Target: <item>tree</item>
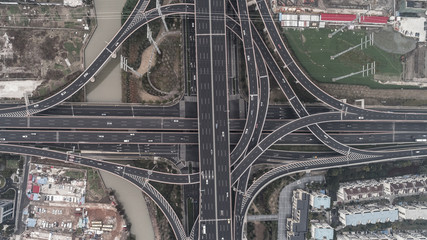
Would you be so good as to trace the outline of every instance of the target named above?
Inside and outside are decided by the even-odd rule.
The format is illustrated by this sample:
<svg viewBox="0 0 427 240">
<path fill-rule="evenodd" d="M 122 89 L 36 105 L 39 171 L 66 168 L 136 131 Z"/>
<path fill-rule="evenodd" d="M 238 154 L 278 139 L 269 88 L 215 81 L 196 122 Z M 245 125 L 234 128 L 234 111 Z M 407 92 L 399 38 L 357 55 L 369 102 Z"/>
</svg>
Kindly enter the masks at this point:
<svg viewBox="0 0 427 240">
<path fill-rule="evenodd" d="M 86 5 L 91 6 L 93 4 L 93 0 L 83 0 L 83 3 Z"/>
</svg>

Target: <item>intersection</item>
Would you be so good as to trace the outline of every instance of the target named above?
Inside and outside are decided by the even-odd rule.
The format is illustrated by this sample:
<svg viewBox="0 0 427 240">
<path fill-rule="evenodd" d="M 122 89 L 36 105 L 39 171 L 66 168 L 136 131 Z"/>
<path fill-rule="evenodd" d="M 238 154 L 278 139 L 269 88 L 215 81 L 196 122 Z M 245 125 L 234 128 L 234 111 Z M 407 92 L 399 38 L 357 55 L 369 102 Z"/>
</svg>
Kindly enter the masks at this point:
<svg viewBox="0 0 427 240">
<path fill-rule="evenodd" d="M 125 40 L 141 26 L 161 17 L 156 9 L 145 11 L 149 0 L 140 0 L 126 22 L 92 64 L 75 80 L 65 88 L 47 99 L 24 106 L 8 106 L 0 109 L 0 152 L 47 158 L 108 171 L 127 180 L 138 187 L 152 199 L 166 216 L 177 239 L 242 239 L 246 214 L 252 201 L 261 190 L 275 179 L 298 172 L 402 159 L 418 158 L 427 156 L 427 147 L 421 144 L 389 149 L 359 149 L 351 145 L 365 143 L 409 143 L 426 138 L 427 113 L 396 112 L 366 109 L 342 102 L 322 90 L 310 79 L 290 52 L 280 35 L 266 1 L 258 0 L 256 4 L 267 37 L 263 36 L 251 20 L 246 0 L 221 1 L 213 0 L 161 6 L 163 15 L 185 15 L 194 17 L 194 54 L 196 83 L 191 91 L 197 95 L 197 115 L 191 118 L 181 117 L 176 107 L 143 108 L 138 106 L 122 107 L 68 108 L 60 104 L 78 91 L 97 74 Z M 165 145 L 168 153 L 171 145 L 197 145 L 198 171 L 190 174 L 174 174 L 136 168 L 88 157 L 72 152 L 63 152 L 27 145 L 32 144 L 69 144 L 77 142 L 81 145 L 100 145 L 117 144 L 134 145 L 132 151 L 141 153 L 140 144 Z M 246 119 L 230 119 L 230 106 L 228 78 L 228 48 L 226 38 L 230 33 L 242 41 L 248 88 Z M 151 185 L 150 181 L 168 184 L 193 185 L 199 189 L 198 216 L 194 226 L 187 226 L 191 231 L 186 231 L 182 221 L 162 195 Z M 269 106 L 270 81 L 274 79 L 289 102 L 294 119 L 267 119 L 268 114 L 277 115 L 277 108 Z M 303 144 L 311 141 L 328 147 L 331 152 L 317 156 L 305 153 L 286 153 L 268 149 L 278 142 L 285 144 Z M 308 155 L 291 163 L 284 161 L 247 186 L 252 166 L 264 158 L 274 158 L 274 154 L 290 160 L 303 155 Z M 314 112 L 304 105 L 289 81 L 294 81 L 323 104 L 325 111 Z M 273 44 L 273 50 L 267 46 L 266 38 Z M 342 132 L 348 130 L 349 134 Z"/>
</svg>

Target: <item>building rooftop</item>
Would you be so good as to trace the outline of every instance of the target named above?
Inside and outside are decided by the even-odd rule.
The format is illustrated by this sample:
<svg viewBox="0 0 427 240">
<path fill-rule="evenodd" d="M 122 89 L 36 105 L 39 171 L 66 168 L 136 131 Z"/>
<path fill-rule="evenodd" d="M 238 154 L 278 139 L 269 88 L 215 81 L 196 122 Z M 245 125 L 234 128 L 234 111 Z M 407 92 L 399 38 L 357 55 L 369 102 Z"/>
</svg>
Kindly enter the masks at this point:
<svg viewBox="0 0 427 240">
<path fill-rule="evenodd" d="M 331 203 L 331 198 L 328 196 L 324 194 L 316 193 L 312 193 L 311 195 L 310 204 L 311 204 L 313 208 L 317 208 L 318 209 L 322 208 L 322 207 L 326 209 L 330 207 Z"/>
<path fill-rule="evenodd" d="M 379 24 L 383 24 L 387 23 L 389 18 L 388 17 L 380 16 L 361 16 L 359 22 L 362 23 L 370 23 Z"/>
<path fill-rule="evenodd" d="M 32 190 L 33 193 L 39 193 L 40 191 L 40 187 L 36 185 L 33 185 Z"/>
<path fill-rule="evenodd" d="M 37 219 L 28 218 L 27 221 L 27 227 L 35 227 L 36 223 L 37 223 Z"/>
<path fill-rule="evenodd" d="M 321 21 L 325 21 L 342 22 L 350 22 L 356 19 L 357 16 L 354 14 L 337 14 L 321 13 Z"/>
<path fill-rule="evenodd" d="M 345 233 L 347 234 L 339 235 L 337 236 L 337 240 L 395 240 L 393 237 L 383 234 L 369 233 L 371 234 L 355 234 Z"/>
<path fill-rule="evenodd" d="M 306 192 L 299 189 L 293 192 L 293 201 L 292 218 L 288 219 L 289 224 L 288 227 L 288 231 L 287 235 L 290 236 L 288 239 L 297 240 L 301 239 L 305 239 L 305 236 L 308 230 L 308 221 L 309 199 L 309 194 Z"/>
<path fill-rule="evenodd" d="M 398 212 L 397 207 L 395 208 L 372 206 L 374 207 L 358 208 L 350 208 L 343 210 L 339 211 L 340 215 L 340 219 L 343 224 L 348 225 L 353 225 L 353 226 L 362 224 L 362 225 L 371 223 L 382 222 L 392 222 L 398 220 Z"/>
<path fill-rule="evenodd" d="M 334 230 L 332 227 L 325 223 L 313 223 L 312 226 L 312 237 L 316 240 L 333 240 L 334 236 Z"/>
<path fill-rule="evenodd" d="M 427 239 L 427 236 L 423 234 L 414 232 L 409 233 L 405 233 L 401 232 L 403 233 L 398 233 L 394 235 L 397 240 L 423 240 Z"/>
</svg>

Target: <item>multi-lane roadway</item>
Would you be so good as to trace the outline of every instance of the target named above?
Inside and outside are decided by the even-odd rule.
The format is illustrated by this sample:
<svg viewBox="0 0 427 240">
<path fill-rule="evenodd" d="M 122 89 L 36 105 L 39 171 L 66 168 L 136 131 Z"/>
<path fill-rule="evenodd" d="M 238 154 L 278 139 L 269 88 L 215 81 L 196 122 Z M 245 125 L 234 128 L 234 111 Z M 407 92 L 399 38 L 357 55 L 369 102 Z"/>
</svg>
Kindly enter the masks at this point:
<svg viewBox="0 0 427 240">
<path fill-rule="evenodd" d="M 283 175 L 313 169 L 321 169 L 395 159 L 427 157 L 427 147 L 420 145 L 399 149 L 359 149 L 348 145 L 374 143 L 406 143 L 427 141 L 427 113 L 395 112 L 363 109 L 339 101 L 317 87 L 291 54 L 281 37 L 265 0 L 257 0 L 256 5 L 267 34 L 273 46 L 272 53 L 251 19 L 246 1 L 198 0 L 193 3 L 165 5 L 161 10 L 164 15 L 183 14 L 194 14 L 194 26 L 192 20 L 185 26 L 193 39 L 184 45 L 189 48 L 187 62 L 189 66 L 186 82 L 190 95 L 197 95 L 197 110 L 195 115 L 182 117 L 178 106 L 145 108 L 137 105 L 95 106 L 69 105 L 57 106 L 80 89 L 100 71 L 102 67 L 128 37 L 141 26 L 162 16 L 154 9 L 146 11 L 148 0 L 140 0 L 126 22 L 89 67 L 67 87 L 47 99 L 25 106 L 11 106 L 0 109 L 0 152 L 37 156 L 105 170 L 122 177 L 136 185 L 156 202 L 169 221 L 177 239 L 195 238 L 200 239 L 242 239 L 244 218 L 249 205 L 258 192 L 270 182 Z M 126 145 L 126 151 L 141 151 L 140 146 L 164 144 L 153 150 L 162 155 L 176 152 L 172 145 L 198 144 L 197 173 L 187 174 L 176 174 L 145 170 L 75 154 L 28 146 L 34 144 L 46 144 L 83 145 L 89 149 L 115 149 L 121 153 Z M 241 41 L 246 69 L 245 74 L 248 85 L 246 120 L 230 120 L 228 71 L 227 34 L 234 34 Z M 150 181 L 174 184 L 199 186 L 199 213 L 195 226 L 189 226 L 191 234 L 185 231 L 180 219 L 165 198 L 151 186 Z M 274 151 L 269 149 L 274 143 L 291 144 L 323 144 L 333 151 L 315 154 L 309 153 Z M 285 162 L 293 160 L 290 164 L 280 166 L 266 173 L 248 187 L 247 182 L 251 168 L 257 161 L 265 163 L 274 157 Z M 307 91 L 328 107 L 311 109 L 303 104 L 289 82 L 288 74 Z M 275 80 L 288 100 L 290 108 L 281 106 L 269 106 L 269 75 Z M 232 12 L 233 16 L 227 17 L 225 12 Z M 230 153 L 230 145 L 235 147 Z M 28 145 L 11 145 L 17 143 Z"/>
</svg>

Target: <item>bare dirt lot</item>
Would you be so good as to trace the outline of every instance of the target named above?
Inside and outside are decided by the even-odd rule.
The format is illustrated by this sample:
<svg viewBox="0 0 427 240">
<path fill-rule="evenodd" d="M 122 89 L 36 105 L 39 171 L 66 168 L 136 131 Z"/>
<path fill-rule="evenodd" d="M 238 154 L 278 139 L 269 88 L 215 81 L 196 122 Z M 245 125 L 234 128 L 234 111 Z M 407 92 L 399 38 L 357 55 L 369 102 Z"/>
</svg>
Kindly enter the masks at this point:
<svg viewBox="0 0 427 240">
<path fill-rule="evenodd" d="M 158 56 L 155 67 L 151 69 L 150 80 L 154 86 L 162 91 L 167 92 L 177 91 L 180 85 L 181 73 L 180 69 L 181 49 L 179 45 L 181 37 L 179 32 L 175 32 L 170 35 L 161 42 L 160 47 L 163 50 L 161 55 Z"/>
<path fill-rule="evenodd" d="M 395 31 L 390 27 L 385 27 L 380 30 L 375 32 L 374 44 L 379 48 L 387 52 L 399 54 L 405 54 L 411 51 L 416 48 L 416 40 L 411 38 L 406 37 L 399 33 Z"/>
<path fill-rule="evenodd" d="M 417 89 L 371 89 L 365 86 L 352 85 L 330 84 L 325 84 L 323 83 L 318 85 L 324 90 L 334 96 L 340 99 L 346 98 L 348 103 L 353 104 L 354 100 L 364 98 L 367 105 L 374 105 L 409 106 L 418 106 L 427 104 L 427 95 L 425 94 L 425 90 Z"/>
<path fill-rule="evenodd" d="M 373 10 L 381 11 L 385 14 L 388 13 L 393 10 L 393 1 L 383 0 L 367 0 L 369 1 L 363 0 L 323 0 L 323 5 L 327 8 L 338 8 L 359 9 L 367 9 L 369 8 Z"/>
<path fill-rule="evenodd" d="M 90 28 L 93 22 L 90 17 L 90 9 L 86 7 L 71 8 L 59 6 L 15 5 L 6 6 L 2 5 L 0 8 L 0 20 L 1 52 L 1 65 L 0 80 L 37 80 L 43 82 L 33 94 L 33 98 L 43 97 L 64 85 L 72 74 L 82 70 L 82 51 L 83 45 L 90 32 Z"/>
<path fill-rule="evenodd" d="M 24 236 L 29 236 L 33 232 L 54 232 L 74 235 L 75 237 L 80 236 L 83 232 L 79 226 L 79 219 L 82 220 L 82 208 L 85 212 L 85 217 L 87 217 L 89 221 L 87 228 L 90 228 L 92 221 L 100 221 L 104 224 L 112 225 L 113 227 L 111 232 L 104 231 L 102 234 L 103 239 L 111 239 L 109 240 L 118 239 L 126 239 L 127 233 L 122 228 L 126 223 L 115 207 L 110 204 L 92 204 L 76 205 L 65 203 L 31 202 L 29 208 L 30 217 L 37 220 L 35 228 L 30 228 L 21 235 Z M 84 235 L 92 235 L 89 229 Z"/>
</svg>

